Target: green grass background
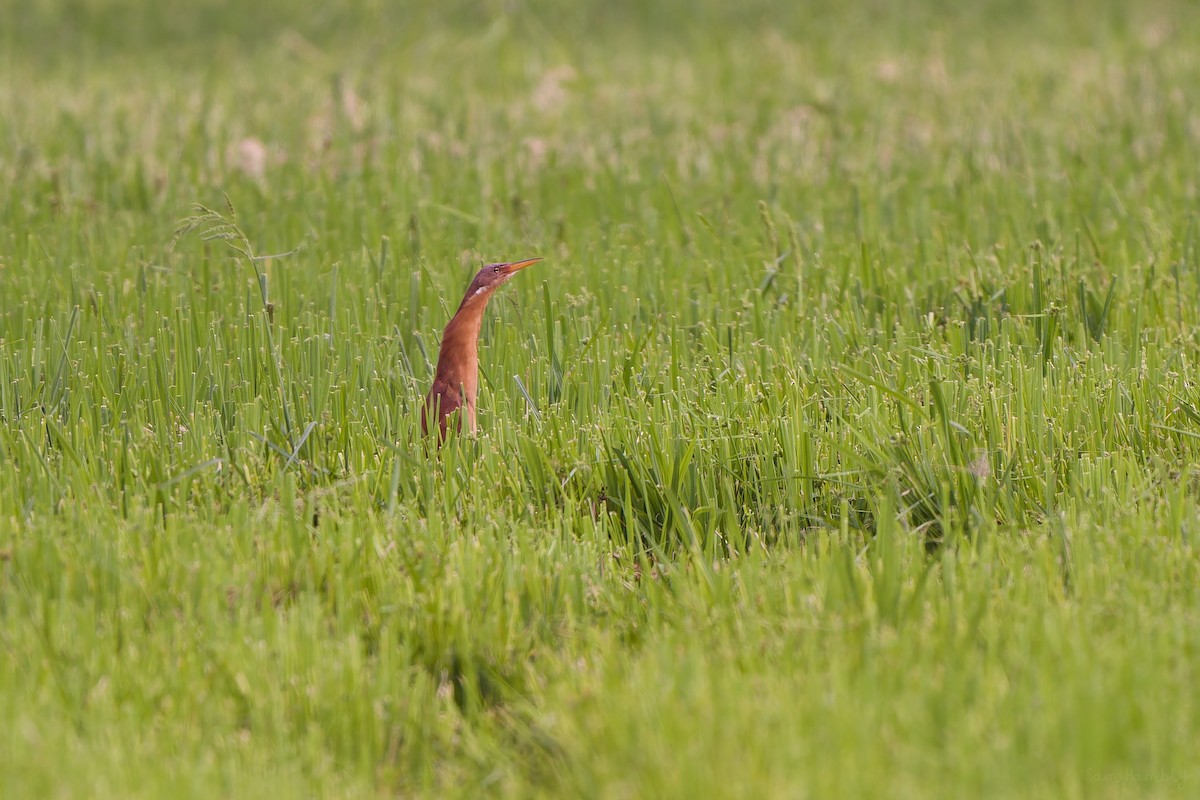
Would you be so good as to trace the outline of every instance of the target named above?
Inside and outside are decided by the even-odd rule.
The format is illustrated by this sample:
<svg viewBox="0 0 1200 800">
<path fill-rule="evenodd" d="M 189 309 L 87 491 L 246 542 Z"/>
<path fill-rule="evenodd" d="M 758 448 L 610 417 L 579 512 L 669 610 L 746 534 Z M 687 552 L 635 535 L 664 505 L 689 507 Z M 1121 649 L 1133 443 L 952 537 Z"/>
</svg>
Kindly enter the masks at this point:
<svg viewBox="0 0 1200 800">
<path fill-rule="evenodd" d="M 1192 797 L 1200 795 L 1200 567 L 1195 548 L 1200 507 L 1200 228 L 1199 9 L 1189 2 L 511 2 L 188 2 L 0 0 L 0 584 L 0 771 L 3 797 Z M 480 262 L 545 255 L 492 302 L 481 345 L 480 435 L 428 453 L 415 435 L 441 329 Z"/>
</svg>

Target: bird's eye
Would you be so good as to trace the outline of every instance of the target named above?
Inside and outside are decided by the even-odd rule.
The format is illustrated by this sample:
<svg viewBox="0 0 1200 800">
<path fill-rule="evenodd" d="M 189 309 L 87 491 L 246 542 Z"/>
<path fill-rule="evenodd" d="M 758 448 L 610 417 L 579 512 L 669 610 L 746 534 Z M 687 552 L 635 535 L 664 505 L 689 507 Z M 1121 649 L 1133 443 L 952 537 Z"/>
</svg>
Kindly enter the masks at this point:
<svg viewBox="0 0 1200 800">
<path fill-rule="evenodd" d="M 493 267 L 493 273 L 498 275 L 501 271 L 499 266 L 498 265 Z"/>
</svg>

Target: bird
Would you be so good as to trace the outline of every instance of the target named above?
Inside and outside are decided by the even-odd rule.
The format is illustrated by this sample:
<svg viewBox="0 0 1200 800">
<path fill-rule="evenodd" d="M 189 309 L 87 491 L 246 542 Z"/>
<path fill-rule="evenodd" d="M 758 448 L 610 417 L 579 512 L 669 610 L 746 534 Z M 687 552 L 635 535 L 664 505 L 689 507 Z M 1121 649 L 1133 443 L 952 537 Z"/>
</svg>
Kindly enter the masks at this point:
<svg viewBox="0 0 1200 800">
<path fill-rule="evenodd" d="M 448 426 L 461 433 L 464 408 L 469 432 L 473 435 L 477 432 L 476 403 L 478 384 L 478 340 L 484 312 L 488 302 L 497 289 L 513 277 L 517 272 L 543 260 L 539 257 L 519 261 L 488 264 L 477 273 L 468 288 L 458 309 L 446 325 L 441 342 L 435 376 L 422 408 L 422 432 L 426 437 L 436 425 L 439 443 L 446 438 Z"/>
</svg>

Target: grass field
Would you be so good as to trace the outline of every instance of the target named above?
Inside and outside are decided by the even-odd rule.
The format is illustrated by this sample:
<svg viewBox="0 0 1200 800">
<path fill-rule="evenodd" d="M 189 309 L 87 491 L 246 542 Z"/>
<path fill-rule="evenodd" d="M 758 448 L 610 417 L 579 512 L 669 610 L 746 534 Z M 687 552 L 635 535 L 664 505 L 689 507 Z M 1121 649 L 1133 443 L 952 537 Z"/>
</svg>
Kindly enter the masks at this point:
<svg viewBox="0 0 1200 800">
<path fill-rule="evenodd" d="M 665 2 L 289 3 L 0 0 L 0 566 L 0 794 L 4 797 L 1171 797 L 1200 797 L 1200 167 L 1200 9 L 1190 2 Z M 493 300 L 481 339 L 480 433 L 428 453 L 416 433 L 441 329 L 479 263 L 545 255 Z"/>
</svg>

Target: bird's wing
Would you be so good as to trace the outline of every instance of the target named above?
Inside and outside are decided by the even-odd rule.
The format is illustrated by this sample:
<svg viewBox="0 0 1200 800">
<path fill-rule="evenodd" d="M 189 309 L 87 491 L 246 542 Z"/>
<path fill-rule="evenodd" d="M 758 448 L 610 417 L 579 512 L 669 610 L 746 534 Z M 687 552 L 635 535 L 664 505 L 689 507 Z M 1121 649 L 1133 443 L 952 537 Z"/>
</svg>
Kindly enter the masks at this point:
<svg viewBox="0 0 1200 800">
<path fill-rule="evenodd" d="M 426 398 L 422 413 L 422 432 L 427 436 L 429 432 L 431 419 L 437 419 L 441 437 L 445 438 L 448 416 L 463 406 L 461 389 L 443 378 L 436 378 Z M 460 419 L 456 424 L 461 425 Z"/>
</svg>

